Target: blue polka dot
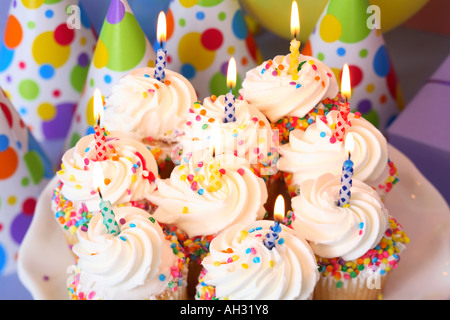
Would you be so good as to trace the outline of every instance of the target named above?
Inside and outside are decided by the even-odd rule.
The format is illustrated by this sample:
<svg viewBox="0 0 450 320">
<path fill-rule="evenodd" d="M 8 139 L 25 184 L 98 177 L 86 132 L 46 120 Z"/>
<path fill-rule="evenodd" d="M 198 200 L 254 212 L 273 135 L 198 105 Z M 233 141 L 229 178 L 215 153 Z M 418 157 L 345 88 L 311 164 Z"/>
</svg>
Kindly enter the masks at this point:
<svg viewBox="0 0 450 320">
<path fill-rule="evenodd" d="M 112 79 L 110 75 L 105 75 L 104 78 L 105 83 L 109 84 L 110 83 L 112 82 Z"/>
<path fill-rule="evenodd" d="M 194 77 L 196 73 L 196 71 L 193 65 L 189 64 L 184 64 L 181 68 L 181 72 L 182 74 L 185 78 L 190 79 Z"/>
<path fill-rule="evenodd" d="M 88 15 L 81 3 L 79 4 L 80 12 L 80 19 L 82 24 L 86 29 L 90 29 L 91 27 L 91 23 Z"/>
<path fill-rule="evenodd" d="M 237 10 L 232 20 L 232 28 L 233 32 L 238 39 L 246 39 L 246 38 L 248 34 L 248 30 L 246 22 L 242 13 L 241 10 Z"/>
<path fill-rule="evenodd" d="M 337 49 L 337 54 L 340 56 L 344 56 L 346 52 L 347 51 L 343 48 L 341 47 Z"/>
<path fill-rule="evenodd" d="M 2 245 L 0 243 L 0 273 L 1 275 L 6 264 L 7 259 L 6 252 Z"/>
<path fill-rule="evenodd" d="M 51 18 L 55 15 L 54 14 L 53 10 L 49 10 L 51 9 L 47 10 L 45 13 L 45 15 L 47 18 Z"/>
<path fill-rule="evenodd" d="M 16 144 L 18 149 L 21 150 L 22 149 L 22 145 L 20 141 L 16 141 L 18 142 Z"/>
<path fill-rule="evenodd" d="M 8 136 L 2 134 L 1 136 L 0 134 L 0 152 L 2 152 L 6 150 L 9 146 L 9 140 Z"/>
<path fill-rule="evenodd" d="M 10 65 L 13 59 L 14 55 L 14 50 L 9 50 L 5 45 L 3 41 L 0 41 L 0 72 L 1 72 L 7 69 Z"/>
<path fill-rule="evenodd" d="M 20 114 L 22 115 L 26 115 L 27 113 L 27 108 L 25 107 L 21 107 L 19 110 Z"/>
<path fill-rule="evenodd" d="M 89 127 L 88 129 L 87 127 L 86 134 L 87 135 L 94 134 L 95 132 L 95 131 L 94 127 Z"/>
<path fill-rule="evenodd" d="M 53 66 L 49 64 L 45 64 L 40 67 L 39 72 L 40 76 L 44 79 L 50 79 L 54 76 L 55 72 L 55 71 Z"/>
<path fill-rule="evenodd" d="M 375 55 L 373 63 L 373 67 L 376 74 L 381 77 L 386 77 L 388 74 L 390 70 L 390 62 L 388 53 L 386 48 L 383 44 L 378 50 Z"/>
<path fill-rule="evenodd" d="M 205 17 L 205 16 L 204 12 L 200 11 L 199 10 L 196 14 L 196 18 L 199 20 L 203 20 Z"/>
</svg>

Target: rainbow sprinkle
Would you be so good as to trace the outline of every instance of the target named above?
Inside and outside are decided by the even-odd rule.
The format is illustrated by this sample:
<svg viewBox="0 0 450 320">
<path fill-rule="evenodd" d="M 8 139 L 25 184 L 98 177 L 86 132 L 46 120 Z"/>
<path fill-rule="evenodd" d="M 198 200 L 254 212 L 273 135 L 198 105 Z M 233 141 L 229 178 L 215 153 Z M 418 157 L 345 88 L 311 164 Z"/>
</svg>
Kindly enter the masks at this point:
<svg viewBox="0 0 450 320">
<path fill-rule="evenodd" d="M 341 258 L 333 258 L 327 259 L 316 256 L 319 271 L 323 277 L 334 277 L 337 289 L 343 286 L 343 281 L 358 277 L 359 274 L 365 270 L 379 270 L 381 276 L 390 271 L 396 269 L 400 260 L 400 250 L 399 243 L 406 244 L 410 242 L 406 234 L 402 229 L 402 227 L 393 217 L 389 217 L 389 226 L 379 244 L 374 248 L 369 250 L 363 255 L 357 259 L 352 261 L 346 261 Z"/>
</svg>

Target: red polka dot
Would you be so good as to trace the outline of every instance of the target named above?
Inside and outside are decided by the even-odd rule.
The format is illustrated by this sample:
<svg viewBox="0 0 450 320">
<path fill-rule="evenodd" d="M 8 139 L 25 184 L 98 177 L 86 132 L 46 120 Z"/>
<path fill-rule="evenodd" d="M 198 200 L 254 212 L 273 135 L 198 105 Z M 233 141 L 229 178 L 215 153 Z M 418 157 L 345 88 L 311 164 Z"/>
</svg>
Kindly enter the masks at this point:
<svg viewBox="0 0 450 320">
<path fill-rule="evenodd" d="M 12 128 L 12 116 L 11 112 L 8 107 L 3 103 L 0 102 L 0 107 L 3 112 L 6 119 L 8 123 L 10 128 Z"/>
<path fill-rule="evenodd" d="M 349 69 L 351 86 L 353 88 L 359 85 L 361 82 L 363 78 L 363 73 L 361 69 L 357 66 L 351 65 L 349 65 Z M 339 79 L 343 78 L 342 77 L 342 70 L 341 70 Z"/>
<path fill-rule="evenodd" d="M 53 93 L 54 98 L 55 97 L 59 97 L 61 94 L 60 90 L 54 90 Z"/>
<path fill-rule="evenodd" d="M 61 45 L 65 46 L 70 44 L 73 40 L 75 36 L 74 30 L 67 27 L 66 23 L 63 23 L 57 27 L 54 33 L 54 37 L 56 42 Z"/>
<path fill-rule="evenodd" d="M 215 50 L 219 49 L 223 42 L 223 36 L 220 30 L 213 28 L 211 28 L 204 31 L 201 36 L 201 42 L 206 49 L 211 50 Z"/>
<path fill-rule="evenodd" d="M 390 94 L 392 97 L 392 98 L 396 99 L 397 82 L 397 77 L 395 71 L 393 67 L 392 66 L 386 78 L 387 84 L 388 89 Z"/>
<path fill-rule="evenodd" d="M 19 64 L 19 68 L 21 69 L 25 69 L 26 65 L 25 62 L 21 61 Z"/>
<path fill-rule="evenodd" d="M 36 200 L 33 198 L 27 198 L 23 203 L 22 208 L 22 212 L 27 215 L 32 215 L 34 212 L 36 204 Z"/>
<path fill-rule="evenodd" d="M 257 44 L 252 34 L 249 31 L 249 34 L 246 39 L 245 42 L 248 50 L 251 56 L 256 63 L 257 59 Z"/>
</svg>

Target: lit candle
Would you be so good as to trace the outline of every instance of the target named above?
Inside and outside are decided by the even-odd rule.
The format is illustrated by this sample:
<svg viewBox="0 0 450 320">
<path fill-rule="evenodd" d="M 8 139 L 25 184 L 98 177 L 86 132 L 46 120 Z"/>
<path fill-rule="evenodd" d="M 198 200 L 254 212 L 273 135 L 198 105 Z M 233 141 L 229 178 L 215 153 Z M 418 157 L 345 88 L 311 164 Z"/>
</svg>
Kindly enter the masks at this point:
<svg viewBox="0 0 450 320">
<path fill-rule="evenodd" d="M 228 65 L 227 74 L 227 86 L 230 90 L 225 96 L 225 118 L 224 122 L 227 123 L 236 121 L 235 114 L 235 96 L 233 95 L 232 90 L 236 84 L 236 76 L 237 71 L 236 62 L 233 56 L 229 61 Z"/>
<path fill-rule="evenodd" d="M 120 228 L 115 220 L 115 216 L 112 207 L 111 202 L 103 199 L 101 191 L 99 186 L 104 186 L 104 181 L 103 172 L 100 163 L 95 163 L 93 171 L 93 179 L 94 189 L 99 193 L 100 199 L 100 203 L 99 207 L 101 211 L 103 218 L 103 223 L 106 227 L 108 234 L 116 235 L 120 233 Z"/>
<path fill-rule="evenodd" d="M 96 155 L 95 160 L 102 161 L 107 159 L 107 155 L 105 129 L 102 124 L 101 119 L 103 115 L 103 102 L 101 92 L 97 87 L 94 92 L 93 104 L 94 108 L 94 117 L 96 120 L 96 124 L 94 128 L 94 132 L 95 144 Z"/>
<path fill-rule="evenodd" d="M 274 218 L 275 222 L 274 223 L 269 229 L 270 230 L 265 236 L 264 244 L 267 248 L 271 250 L 275 245 L 276 240 L 279 238 L 279 234 L 282 230 L 280 223 L 283 220 L 285 212 L 285 206 L 284 199 L 282 195 L 278 195 L 278 196 L 275 202 L 274 209 Z"/>
<path fill-rule="evenodd" d="M 353 163 L 350 158 L 351 158 L 351 152 L 354 148 L 354 140 L 352 134 L 348 133 L 345 140 L 345 149 L 348 154 L 348 159 L 344 161 L 343 168 L 342 167 L 341 187 L 339 192 L 339 196 L 338 205 L 342 207 L 346 207 L 349 206 L 349 201 L 351 196 L 352 178 L 354 170 L 353 167 Z"/>
<path fill-rule="evenodd" d="M 292 79 L 295 80 L 299 79 L 298 72 L 298 66 L 299 64 L 298 59 L 300 54 L 299 50 L 301 42 L 296 39 L 299 33 L 300 29 L 299 12 L 297 2 L 293 0 L 291 8 L 291 17 L 290 26 L 291 34 L 293 38 L 290 43 L 290 62 L 288 72 L 288 74 L 292 75 Z"/>
<path fill-rule="evenodd" d="M 340 109 L 337 118 L 336 125 L 334 133 L 334 137 L 339 141 L 343 141 L 345 133 L 347 122 L 348 124 L 347 118 L 350 111 L 349 102 L 348 102 L 351 96 L 351 89 L 350 76 L 348 64 L 345 64 L 342 71 L 341 86 L 341 92 L 345 100 L 344 104 L 340 104 Z"/>
<path fill-rule="evenodd" d="M 156 54 L 155 67 L 155 71 L 154 78 L 161 81 L 165 78 L 165 70 L 166 64 L 167 50 L 163 47 L 166 40 L 166 18 L 164 12 L 161 11 L 159 14 L 157 24 L 157 40 L 160 46 L 157 50 Z"/>
</svg>

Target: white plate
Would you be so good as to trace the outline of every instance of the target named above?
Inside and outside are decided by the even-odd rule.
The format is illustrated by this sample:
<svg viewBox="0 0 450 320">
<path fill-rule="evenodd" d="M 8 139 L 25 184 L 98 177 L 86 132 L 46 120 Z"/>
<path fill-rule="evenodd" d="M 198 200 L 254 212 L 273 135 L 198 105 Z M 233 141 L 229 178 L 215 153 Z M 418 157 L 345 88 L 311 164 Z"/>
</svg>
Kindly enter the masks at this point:
<svg viewBox="0 0 450 320">
<path fill-rule="evenodd" d="M 450 211 L 448 205 L 440 194 L 434 187 L 418 170 L 411 161 L 394 147 L 390 146 L 390 157 L 396 163 L 400 181 L 387 196 L 386 205 L 390 212 L 404 228 L 411 241 L 406 250 L 403 254 L 398 268 L 393 273 L 385 291 L 384 299 L 392 300 L 419 299 L 450 299 Z M 19 254 L 19 278 L 35 299 L 68 299 L 66 284 L 66 268 L 74 262 L 74 257 L 65 242 L 64 236 L 53 216 L 50 205 L 51 193 L 57 182 L 54 178 L 42 193 L 38 201 L 34 218 L 30 227 L 23 241 Z"/>
</svg>

